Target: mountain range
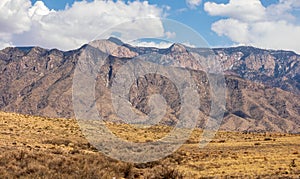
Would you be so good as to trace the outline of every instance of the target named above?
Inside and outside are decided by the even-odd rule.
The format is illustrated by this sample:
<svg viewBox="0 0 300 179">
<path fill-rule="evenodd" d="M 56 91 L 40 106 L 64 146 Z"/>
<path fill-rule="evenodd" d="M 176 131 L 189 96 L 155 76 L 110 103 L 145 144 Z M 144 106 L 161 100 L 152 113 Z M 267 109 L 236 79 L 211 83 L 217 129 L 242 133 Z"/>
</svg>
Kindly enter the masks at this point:
<svg viewBox="0 0 300 179">
<path fill-rule="evenodd" d="M 108 55 L 103 66 L 102 66 L 96 79 L 96 91 L 100 91 L 95 96 L 95 103 L 100 114 L 110 121 L 123 121 L 115 114 L 110 96 L 112 82 L 121 67 L 138 56 L 157 54 L 173 59 L 164 63 L 179 68 L 188 70 L 197 85 L 200 98 L 199 116 L 197 124 L 200 128 L 205 126 L 205 122 L 210 112 L 211 96 L 209 89 L 208 77 L 203 68 L 194 58 L 193 51 L 204 49 L 187 47 L 181 44 L 174 44 L 168 48 L 162 49 L 151 47 L 137 47 L 126 44 L 115 38 L 104 40 L 96 40 L 73 51 L 62 51 L 55 49 L 50 50 L 37 47 L 9 47 L 0 51 L 0 107 L 2 111 L 59 118 L 75 118 L 72 101 L 72 88 L 74 72 L 80 56 L 86 49 L 92 47 Z M 221 126 L 222 130 L 266 132 L 300 133 L 300 55 L 290 51 L 276 50 L 268 50 L 245 46 L 237 47 L 209 49 L 214 58 L 220 65 L 225 75 L 226 91 L 226 105 L 224 109 L 224 118 Z M 178 119 L 181 104 L 178 92 L 172 81 L 160 75 L 148 74 L 143 77 L 138 78 L 137 83 L 132 85 L 127 101 L 141 114 L 149 114 L 151 109 L 148 103 L 151 95 L 158 93 L 164 97 L 168 106 L 167 112 L 161 123 L 169 125 L 174 125 Z"/>
</svg>

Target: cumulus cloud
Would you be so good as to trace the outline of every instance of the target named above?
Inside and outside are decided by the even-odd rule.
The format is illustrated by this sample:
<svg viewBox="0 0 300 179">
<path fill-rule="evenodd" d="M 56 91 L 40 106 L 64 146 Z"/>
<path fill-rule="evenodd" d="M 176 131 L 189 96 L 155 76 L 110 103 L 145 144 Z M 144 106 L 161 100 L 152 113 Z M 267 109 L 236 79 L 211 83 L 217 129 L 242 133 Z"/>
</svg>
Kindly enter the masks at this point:
<svg viewBox="0 0 300 179">
<path fill-rule="evenodd" d="M 186 0 L 186 3 L 189 8 L 194 9 L 198 7 L 202 2 L 202 0 Z"/>
<path fill-rule="evenodd" d="M 118 33 L 122 40 L 137 39 L 143 37 L 155 37 L 164 36 L 165 34 L 162 22 L 157 18 L 165 16 L 163 10 L 155 5 L 151 5 L 146 2 L 135 1 L 127 3 L 123 1 L 105 1 L 95 0 L 91 2 L 83 1 L 77 2 L 63 10 L 57 11 L 51 10 L 41 1 L 37 1 L 33 6 L 29 0 L 2 0 L 0 3 L 0 36 L 2 40 L 0 47 L 7 44 L 20 45 L 37 45 L 48 48 L 58 48 L 64 50 L 74 49 L 92 40 L 97 37 L 102 38 L 99 34 L 112 35 L 109 33 Z M 151 20 L 139 20 L 139 19 L 147 18 Z"/>
<path fill-rule="evenodd" d="M 53 10 L 50 11 L 49 8 L 45 6 L 45 5 L 42 1 L 38 1 L 28 10 L 28 14 L 30 18 L 31 17 L 34 20 L 39 20 L 44 16 L 48 15 L 51 12 L 56 12 Z"/>
<path fill-rule="evenodd" d="M 29 30 L 31 25 L 31 21 L 27 14 L 28 10 L 31 6 L 31 5 L 30 1 L 26 0 L 13 0 L 15 1 L 9 0 L 2 0 L 0 3 L 0 38 L 3 40 L 8 41 L 10 38 L 12 34 L 18 34 L 23 32 Z"/>
<path fill-rule="evenodd" d="M 296 23 L 298 22 L 300 17 L 294 17 L 293 12 L 295 9 L 300 7 L 300 1 L 296 0 L 280 0 L 277 4 L 272 4 L 267 7 L 263 6 L 260 0 L 250 0 L 246 1 L 236 0 L 230 0 L 227 4 L 208 2 L 203 5 L 206 12 L 213 16 L 225 17 L 213 23 L 211 27 L 214 32 L 221 36 L 227 36 L 234 42 L 240 44 L 258 46 L 256 47 L 279 49 L 284 49 L 293 50 L 300 53 L 299 40 L 300 42 L 300 25 Z"/>
<path fill-rule="evenodd" d="M 235 19 L 222 19 L 212 25 L 212 30 L 216 32 L 216 33 L 220 35 L 224 35 L 229 37 L 235 42 L 237 42 L 245 44 L 248 42 L 249 42 L 249 28 L 248 24 Z M 229 27 L 231 28 L 228 28 Z"/>
<path fill-rule="evenodd" d="M 213 2 L 209 2 L 205 3 L 205 9 L 210 15 L 217 16 L 227 16 L 238 20 L 247 21 L 255 21 L 263 19 L 265 15 L 265 9 L 263 5 L 261 4 L 260 0 L 246 0 L 248 1 L 242 0 L 229 0 L 231 1 L 227 4 L 218 4 Z"/>
</svg>

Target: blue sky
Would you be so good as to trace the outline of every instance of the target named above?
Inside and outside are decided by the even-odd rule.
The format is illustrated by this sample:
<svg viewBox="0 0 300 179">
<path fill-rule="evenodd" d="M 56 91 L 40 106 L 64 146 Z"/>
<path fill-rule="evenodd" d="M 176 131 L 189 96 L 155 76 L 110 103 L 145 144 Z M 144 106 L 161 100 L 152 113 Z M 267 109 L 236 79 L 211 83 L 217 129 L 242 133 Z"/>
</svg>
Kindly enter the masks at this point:
<svg viewBox="0 0 300 179">
<path fill-rule="evenodd" d="M 194 9 L 190 9 L 187 4 L 184 0 L 150 0 L 149 3 L 161 7 L 168 6 L 172 8 L 168 12 L 167 18 L 178 21 L 192 28 L 198 32 L 202 35 L 204 39 L 206 39 L 209 45 L 216 46 L 222 46 L 231 45 L 234 43 L 226 37 L 221 37 L 212 31 L 211 30 L 211 24 L 215 21 L 221 18 L 217 17 L 213 17 L 209 15 L 203 11 L 203 3 L 198 7 Z M 58 1 L 50 0 L 43 0 L 46 6 L 50 8 L 50 9 L 61 10 L 65 9 L 66 6 L 71 6 L 74 2 L 74 0 L 62 0 Z M 226 2 L 226 0 L 217 0 L 214 2 Z M 30 0 L 33 4 L 38 0 Z M 87 0 L 90 2 L 91 0 Z M 268 0 L 264 0 L 267 2 Z"/>
<path fill-rule="evenodd" d="M 10 18 L 0 18 L 0 25 L 4 24 L 8 28 L 0 29 L 0 46 L 15 45 L 38 45 L 48 48 L 52 48 L 56 47 L 65 50 L 79 46 L 93 37 L 95 29 L 107 28 L 114 25 L 109 23 L 112 22 L 120 23 L 124 20 L 134 20 L 134 16 L 141 17 L 161 17 L 174 20 L 184 24 L 190 27 L 200 34 L 208 43 L 211 47 L 245 45 L 250 45 L 265 48 L 293 50 L 300 53 L 299 43 L 300 31 L 300 5 L 299 0 L 162 0 L 149 0 L 147 4 L 142 1 L 110 1 L 96 2 L 93 0 L 82 1 L 66 0 L 44 0 L 40 1 L 34 0 L 20 0 L 20 5 L 18 14 Z M 154 22 L 151 33 L 143 31 L 137 33 L 139 37 L 162 33 L 167 29 L 162 29 Z M 13 6 L 9 4 L 10 0 L 3 0 L 2 7 L 0 2 L 0 9 L 3 15 L 8 8 L 16 8 L 16 4 Z M 13 25 L 14 21 L 18 16 L 22 17 L 19 25 Z M 81 26 L 89 27 L 91 33 L 87 33 Z M 196 45 L 191 43 L 191 39 L 186 39 L 186 41 L 180 41 L 192 45 Z M 24 16 L 27 13 L 29 16 L 27 20 Z M 112 20 L 109 22 L 105 20 L 110 19 Z M 90 27 L 96 24 L 97 27 Z"/>
<path fill-rule="evenodd" d="M 160 7 L 168 6 L 172 8 L 168 12 L 167 18 L 173 19 L 178 21 L 192 28 L 202 35 L 204 39 L 208 42 L 209 45 L 214 46 L 230 46 L 234 44 L 230 39 L 225 36 L 219 36 L 211 30 L 211 24 L 216 21 L 222 17 L 214 17 L 209 15 L 204 11 L 202 2 L 197 8 L 189 8 L 185 0 L 149 0 L 148 2 L 151 4 L 157 5 Z M 73 4 L 75 0 L 61 0 L 57 1 L 51 0 L 43 0 L 46 6 L 51 9 L 60 10 L 66 9 L 64 8 Z M 278 2 L 278 0 L 261 0 L 262 4 L 265 6 Z M 219 3 L 228 3 L 230 0 L 214 0 L 214 2 Z M 33 4 L 38 0 L 30 0 Z M 89 2 L 93 0 L 87 0 Z"/>
</svg>

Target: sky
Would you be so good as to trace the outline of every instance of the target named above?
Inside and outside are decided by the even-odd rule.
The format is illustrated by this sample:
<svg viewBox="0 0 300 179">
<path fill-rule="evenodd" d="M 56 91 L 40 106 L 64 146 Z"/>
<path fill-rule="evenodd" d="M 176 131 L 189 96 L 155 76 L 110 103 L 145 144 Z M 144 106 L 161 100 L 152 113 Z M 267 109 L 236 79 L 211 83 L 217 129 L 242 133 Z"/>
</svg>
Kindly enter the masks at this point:
<svg viewBox="0 0 300 179">
<path fill-rule="evenodd" d="M 208 47 L 224 47 L 246 45 L 269 49 L 275 49 L 290 50 L 300 53 L 300 0 L 162 0 L 139 1 L 133 0 L 120 1 L 106 0 L 44 0 L 40 1 L 34 0 L 1 0 L 0 5 L 0 49 L 10 46 L 40 46 L 46 48 L 57 48 L 63 50 L 75 49 L 93 40 L 110 36 L 115 36 L 126 42 L 130 42 L 135 45 L 166 47 L 175 42 L 191 46 L 201 46 L 205 42 Z M 146 41 L 140 39 L 154 39 Z M 202 38 L 202 42 L 198 37 Z"/>
</svg>

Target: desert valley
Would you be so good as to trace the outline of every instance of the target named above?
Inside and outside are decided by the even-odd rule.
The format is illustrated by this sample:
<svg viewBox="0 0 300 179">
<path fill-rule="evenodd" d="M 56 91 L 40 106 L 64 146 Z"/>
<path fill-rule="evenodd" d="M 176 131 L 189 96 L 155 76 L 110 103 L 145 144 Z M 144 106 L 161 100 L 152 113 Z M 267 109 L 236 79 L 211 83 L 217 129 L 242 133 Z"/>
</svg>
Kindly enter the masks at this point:
<svg viewBox="0 0 300 179">
<path fill-rule="evenodd" d="M 0 178 L 7 178 L 180 178 L 300 178 L 300 168 L 300 55 L 290 51 L 267 50 L 250 47 L 238 47 L 209 49 L 212 59 L 217 60 L 224 71 L 224 82 L 226 86 L 225 106 L 221 106 L 224 118 L 217 133 L 206 147 L 199 149 L 199 142 L 210 113 L 212 97 L 208 75 L 192 53 L 203 49 L 190 48 L 181 44 L 173 44 L 170 48 L 162 49 L 147 47 L 137 47 L 122 43 L 119 39 L 111 38 L 106 40 L 98 40 L 71 51 L 49 50 L 38 47 L 9 47 L 0 51 L 0 107 L 1 111 L 0 116 Z M 157 54 L 173 60 L 156 62 L 187 71 L 195 82 L 199 96 L 200 106 L 198 110 L 199 116 L 195 118 L 196 126 L 190 137 L 177 151 L 157 161 L 142 163 L 123 162 L 111 158 L 98 151 L 84 136 L 74 113 L 72 97 L 72 89 L 74 74 L 80 56 L 88 47 L 107 55 L 95 80 L 96 93 L 94 103 L 100 115 L 104 117 L 105 126 L 116 136 L 123 140 L 138 143 L 145 143 L 161 139 L 171 131 L 179 120 L 181 105 L 179 90 L 169 79 L 159 74 L 148 74 L 138 78 L 136 83 L 131 85 L 127 100 L 138 114 L 150 115 L 149 99 L 151 95 L 158 94 L 164 97 L 167 105 L 166 113 L 158 124 L 145 128 L 127 124 L 115 113 L 111 98 L 111 90 L 119 69 L 138 56 Z"/>
</svg>

